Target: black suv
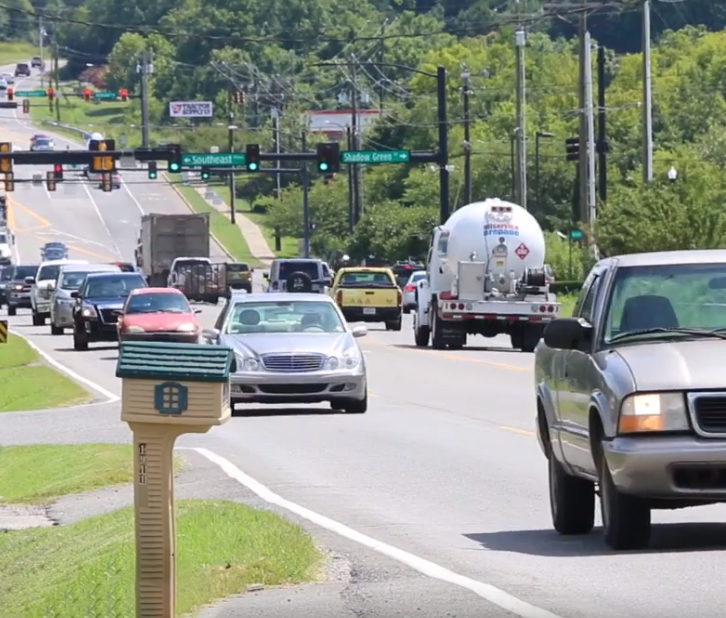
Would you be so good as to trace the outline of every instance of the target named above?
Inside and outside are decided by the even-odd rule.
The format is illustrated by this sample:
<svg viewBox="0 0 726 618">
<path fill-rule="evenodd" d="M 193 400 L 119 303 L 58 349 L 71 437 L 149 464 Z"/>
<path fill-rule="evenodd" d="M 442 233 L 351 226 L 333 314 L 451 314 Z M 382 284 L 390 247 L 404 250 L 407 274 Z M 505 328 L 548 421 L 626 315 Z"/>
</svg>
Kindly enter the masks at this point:
<svg viewBox="0 0 726 618">
<path fill-rule="evenodd" d="M 87 351 L 89 342 L 118 342 L 117 318 L 119 312 L 123 307 L 131 291 L 138 288 L 148 287 L 141 273 L 117 273 L 91 273 L 87 275 L 79 290 L 71 293 L 71 297 L 77 299 L 73 311 L 73 339 L 74 349 L 78 351 Z"/>
<path fill-rule="evenodd" d="M 4 302 L 7 304 L 9 316 L 15 316 L 18 308 L 31 308 L 31 304 L 30 293 L 32 284 L 26 282 L 26 277 L 34 278 L 38 269 L 38 265 L 15 265 L 7 267 L 3 270 L 1 285 L 4 286 Z"/>
<path fill-rule="evenodd" d="M 27 63 L 17 63 L 14 73 L 15 77 L 31 77 L 31 69 Z"/>
<path fill-rule="evenodd" d="M 269 274 L 263 275 L 269 282 L 267 292 L 290 292 L 313 293 L 326 293 L 326 287 L 332 285 L 332 277 L 328 264 L 319 259 L 309 258 L 293 258 L 289 259 L 277 259 L 272 262 Z"/>
</svg>

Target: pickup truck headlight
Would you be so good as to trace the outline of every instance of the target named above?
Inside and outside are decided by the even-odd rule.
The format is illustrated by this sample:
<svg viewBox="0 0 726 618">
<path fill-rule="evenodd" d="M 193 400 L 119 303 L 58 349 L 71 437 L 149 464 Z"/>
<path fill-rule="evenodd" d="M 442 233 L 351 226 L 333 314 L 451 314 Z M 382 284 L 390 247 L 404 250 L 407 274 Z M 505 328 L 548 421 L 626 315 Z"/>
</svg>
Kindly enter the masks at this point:
<svg viewBox="0 0 726 618">
<path fill-rule="evenodd" d="M 82 308 L 81 313 L 82 316 L 88 318 L 93 318 L 97 317 L 97 313 L 94 307 L 90 306 L 86 306 Z"/>
<path fill-rule="evenodd" d="M 677 431 L 685 431 L 689 430 L 685 398 L 682 393 L 658 393 L 654 394 L 637 394 L 629 396 L 623 401 L 620 412 L 618 432 L 622 434 Z"/>
</svg>

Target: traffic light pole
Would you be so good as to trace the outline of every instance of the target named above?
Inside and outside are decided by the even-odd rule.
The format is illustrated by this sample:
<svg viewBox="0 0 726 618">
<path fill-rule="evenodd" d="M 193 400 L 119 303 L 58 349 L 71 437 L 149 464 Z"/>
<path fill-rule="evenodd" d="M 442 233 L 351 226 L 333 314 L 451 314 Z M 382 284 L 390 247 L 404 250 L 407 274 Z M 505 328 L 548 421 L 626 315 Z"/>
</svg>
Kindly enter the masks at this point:
<svg viewBox="0 0 726 618">
<path fill-rule="evenodd" d="M 303 237 L 304 241 L 304 257 L 309 259 L 311 251 L 311 227 L 309 203 L 309 183 L 310 185 L 309 171 L 307 165 L 303 165 L 300 171 L 301 172 L 303 193 L 303 217 L 304 233 Z"/>
</svg>

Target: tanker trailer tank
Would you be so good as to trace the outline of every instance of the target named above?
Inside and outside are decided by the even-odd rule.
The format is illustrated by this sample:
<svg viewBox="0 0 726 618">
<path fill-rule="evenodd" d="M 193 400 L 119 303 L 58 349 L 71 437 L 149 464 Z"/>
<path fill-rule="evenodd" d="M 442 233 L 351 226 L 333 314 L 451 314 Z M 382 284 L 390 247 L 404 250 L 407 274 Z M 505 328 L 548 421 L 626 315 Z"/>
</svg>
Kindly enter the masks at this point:
<svg viewBox="0 0 726 618">
<path fill-rule="evenodd" d="M 427 345 L 430 336 L 433 347 L 458 349 L 465 345 L 468 334 L 478 334 L 488 337 L 509 335 L 514 348 L 532 352 L 541 337 L 544 324 L 557 316 L 560 308 L 555 296 L 549 293 L 545 271 L 545 239 L 541 228 L 534 217 L 521 206 L 499 199 L 489 199 L 463 207 L 455 212 L 444 225 L 434 231 L 434 247 L 429 265 L 429 289 L 419 289 L 419 304 L 415 328 L 417 345 Z"/>
</svg>

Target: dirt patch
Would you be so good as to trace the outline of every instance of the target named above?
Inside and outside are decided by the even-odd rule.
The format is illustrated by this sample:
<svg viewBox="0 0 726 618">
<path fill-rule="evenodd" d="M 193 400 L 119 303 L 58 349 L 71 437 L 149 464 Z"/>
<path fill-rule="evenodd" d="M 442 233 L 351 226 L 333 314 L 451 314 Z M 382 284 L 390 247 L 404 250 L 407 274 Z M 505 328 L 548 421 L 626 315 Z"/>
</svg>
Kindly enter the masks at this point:
<svg viewBox="0 0 726 618">
<path fill-rule="evenodd" d="M 0 532 L 10 530 L 21 530 L 30 528 L 49 527 L 57 525 L 48 515 L 45 507 L 41 506 L 11 505 L 0 505 Z"/>
</svg>

